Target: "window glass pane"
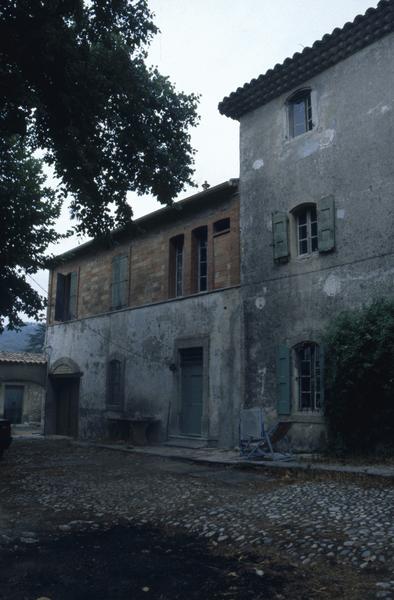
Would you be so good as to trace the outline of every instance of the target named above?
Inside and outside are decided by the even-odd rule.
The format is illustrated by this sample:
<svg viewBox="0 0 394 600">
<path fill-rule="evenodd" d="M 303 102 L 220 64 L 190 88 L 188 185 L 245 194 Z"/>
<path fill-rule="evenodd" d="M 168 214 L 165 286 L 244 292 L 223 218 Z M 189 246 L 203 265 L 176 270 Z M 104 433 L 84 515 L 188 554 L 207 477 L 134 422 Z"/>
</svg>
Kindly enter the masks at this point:
<svg viewBox="0 0 394 600">
<path fill-rule="evenodd" d="M 300 409 L 303 410 L 308 410 L 310 406 L 310 394 L 308 393 L 301 393 L 300 400 Z"/>
<path fill-rule="evenodd" d="M 311 235 L 312 237 L 316 237 L 317 235 L 317 222 L 312 222 L 311 225 Z"/>
<path fill-rule="evenodd" d="M 198 291 L 207 291 L 207 228 L 204 228 L 200 234 L 200 238 L 198 242 Z"/>
<path fill-rule="evenodd" d="M 307 221 L 307 213 L 305 210 L 298 215 L 298 222 L 300 226 L 302 225 L 306 225 Z"/>
<path fill-rule="evenodd" d="M 214 234 L 222 232 L 227 231 L 230 229 L 230 218 L 226 218 L 219 221 L 218 221 L 213 224 L 213 228 Z"/>
<path fill-rule="evenodd" d="M 307 237 L 307 225 L 301 225 L 299 228 L 299 236 L 300 240 L 308 238 Z"/>
<path fill-rule="evenodd" d="M 302 360 L 301 363 L 301 376 L 309 376 L 311 367 L 310 362 L 306 360 Z"/>
<path fill-rule="evenodd" d="M 311 96 L 309 91 L 301 91 L 293 96 L 293 98 L 289 100 L 289 115 L 290 135 L 293 137 L 300 135 L 312 129 L 313 124 L 312 121 L 312 111 Z"/>
<path fill-rule="evenodd" d="M 181 296 L 183 292 L 182 286 L 183 274 L 183 240 L 179 240 L 176 247 L 175 268 L 175 290 L 176 296 Z"/>
<path fill-rule="evenodd" d="M 300 241 L 299 248 L 299 253 L 302 254 L 306 254 L 308 253 L 308 249 L 307 240 L 302 240 L 304 241 Z"/>
<path fill-rule="evenodd" d="M 109 364 L 109 374 L 108 389 L 109 403 L 112 405 L 117 405 L 121 403 L 121 365 L 120 361 L 116 360 L 112 360 Z"/>
<path fill-rule="evenodd" d="M 200 277 L 200 291 L 206 291 L 207 289 L 207 278 L 205 277 Z"/>
<path fill-rule="evenodd" d="M 317 410 L 321 408 L 320 395 L 320 366 L 319 349 L 318 345 L 312 343 L 305 345 L 297 351 L 298 377 L 299 403 L 299 409 L 309 411 Z"/>
<path fill-rule="evenodd" d="M 293 135 L 297 136 L 306 132 L 307 131 L 306 122 L 306 111 L 305 100 L 304 99 L 293 103 Z"/>
</svg>

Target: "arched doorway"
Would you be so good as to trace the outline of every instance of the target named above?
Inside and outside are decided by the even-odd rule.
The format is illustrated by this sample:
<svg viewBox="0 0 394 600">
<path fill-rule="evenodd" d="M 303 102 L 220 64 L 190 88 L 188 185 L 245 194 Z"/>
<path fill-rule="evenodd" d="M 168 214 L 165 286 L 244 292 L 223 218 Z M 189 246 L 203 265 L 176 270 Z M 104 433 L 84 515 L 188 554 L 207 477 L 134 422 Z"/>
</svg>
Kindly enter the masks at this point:
<svg viewBox="0 0 394 600">
<path fill-rule="evenodd" d="M 80 379 L 82 374 L 77 364 L 69 358 L 64 358 L 56 361 L 50 368 L 49 376 L 52 392 L 52 396 L 53 400 L 52 404 L 53 408 L 52 413 L 52 429 L 56 435 L 64 435 L 77 438 L 79 429 L 79 395 Z"/>
</svg>

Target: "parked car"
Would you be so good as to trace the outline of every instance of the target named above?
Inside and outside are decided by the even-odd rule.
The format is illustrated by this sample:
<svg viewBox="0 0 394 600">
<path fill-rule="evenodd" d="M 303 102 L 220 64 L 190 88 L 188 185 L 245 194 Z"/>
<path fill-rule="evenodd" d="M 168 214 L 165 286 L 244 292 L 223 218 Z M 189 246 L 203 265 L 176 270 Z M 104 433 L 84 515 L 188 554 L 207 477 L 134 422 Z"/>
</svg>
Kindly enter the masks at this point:
<svg viewBox="0 0 394 600">
<path fill-rule="evenodd" d="M 8 449 L 10 445 L 12 440 L 11 433 L 11 425 L 9 420 L 5 419 L 0 419 L 0 458 L 2 457 L 4 450 Z"/>
</svg>

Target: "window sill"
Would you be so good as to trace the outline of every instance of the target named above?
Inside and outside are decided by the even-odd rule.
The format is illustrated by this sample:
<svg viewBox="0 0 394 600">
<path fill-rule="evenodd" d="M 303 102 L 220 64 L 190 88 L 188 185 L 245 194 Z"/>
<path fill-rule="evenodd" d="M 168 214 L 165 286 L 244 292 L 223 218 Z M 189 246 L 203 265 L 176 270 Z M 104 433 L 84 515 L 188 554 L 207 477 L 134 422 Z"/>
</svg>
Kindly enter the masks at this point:
<svg viewBox="0 0 394 600">
<path fill-rule="evenodd" d="M 314 424 L 314 423 L 318 424 L 325 423 L 325 417 L 323 411 L 320 412 L 316 411 L 311 412 L 304 411 L 306 412 L 294 412 L 290 417 L 291 422 L 304 423 L 309 423 Z"/>
<path fill-rule="evenodd" d="M 317 130 L 316 126 L 315 126 L 310 130 L 305 132 L 294 137 L 288 136 L 284 137 L 283 141 L 284 145 L 290 145 L 297 142 L 298 141 L 306 139 L 316 132 Z"/>
<path fill-rule="evenodd" d="M 306 254 L 296 256 L 296 260 L 302 262 L 308 260 L 310 260 L 316 258 L 320 256 L 320 252 L 318 251 L 314 251 L 314 252 Z"/>
<path fill-rule="evenodd" d="M 230 229 L 227 229 L 222 231 L 214 233 L 213 232 L 213 237 L 215 238 L 220 236 L 226 234 L 230 233 Z"/>
</svg>

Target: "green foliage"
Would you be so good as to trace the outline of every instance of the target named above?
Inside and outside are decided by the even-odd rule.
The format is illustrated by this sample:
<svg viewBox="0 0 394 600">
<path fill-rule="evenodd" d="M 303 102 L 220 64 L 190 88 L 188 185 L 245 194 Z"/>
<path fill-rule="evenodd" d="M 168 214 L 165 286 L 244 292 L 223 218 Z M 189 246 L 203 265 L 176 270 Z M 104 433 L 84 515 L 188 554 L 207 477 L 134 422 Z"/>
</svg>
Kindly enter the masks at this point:
<svg viewBox="0 0 394 600">
<path fill-rule="evenodd" d="M 54 190 L 44 186 L 45 178 L 43 174 L 41 161 L 30 156 L 21 136 L 0 137 L 0 229 L 2 233 L 0 261 L 0 333 L 3 329 L 5 316 L 8 320 L 8 328 L 21 327 L 23 323 L 18 313 L 22 311 L 30 317 L 36 318 L 44 307 L 43 298 L 33 290 L 26 279 L 26 274 L 33 274 L 46 263 L 45 250 L 49 244 L 60 238 L 53 227 L 60 211 L 60 202 L 56 200 Z"/>
<path fill-rule="evenodd" d="M 334 448 L 350 452 L 371 452 L 388 447 L 394 448 L 394 301 L 381 300 L 359 310 L 340 314 L 329 326 L 325 335 L 326 357 L 326 392 L 325 409 L 329 427 L 331 443 Z"/>
<path fill-rule="evenodd" d="M 39 353 L 43 352 L 45 339 L 46 327 L 46 323 L 41 322 L 36 324 L 35 331 L 29 334 L 26 349 L 27 352 Z"/>
<path fill-rule="evenodd" d="M 75 230 L 97 237 L 107 235 L 110 229 L 127 224 L 133 212 L 125 199 L 129 190 L 139 194 L 152 193 L 161 203 L 169 203 L 188 184 L 192 184 L 193 156 L 188 128 L 196 124 L 197 96 L 177 93 L 170 81 L 156 70 L 145 66 L 146 50 L 156 30 L 146 0 L 8 0 L 0 4 L 0 218 L 3 245 L 0 251 L 0 333 L 4 325 L 4 317 L 8 318 L 10 328 L 21 326 L 19 311 L 36 318 L 43 306 L 42 298 L 31 288 L 25 277 L 45 265 L 44 252 L 49 243 L 57 239 L 52 225 L 59 212 L 59 201 L 67 196 L 71 202 L 71 215 L 76 221 Z M 45 162 L 53 167 L 59 185 L 55 194 L 43 185 L 42 164 L 31 156 L 37 150 L 41 151 Z"/>
<path fill-rule="evenodd" d="M 4 134 L 24 134 L 31 148 L 45 150 L 45 160 L 53 165 L 63 195 L 71 194 L 71 214 L 78 220 L 77 229 L 94 237 L 130 220 L 131 210 L 126 200 L 126 192 L 151 193 L 163 203 L 169 203 L 191 181 L 193 157 L 188 128 L 196 123 L 197 96 L 177 93 L 168 78 L 145 65 L 146 49 L 156 30 L 146 0 L 43 0 L 15 0 L 3 3 L 0 9 L 0 88 L 7 91 L 0 101 L 0 129 Z"/>
</svg>

